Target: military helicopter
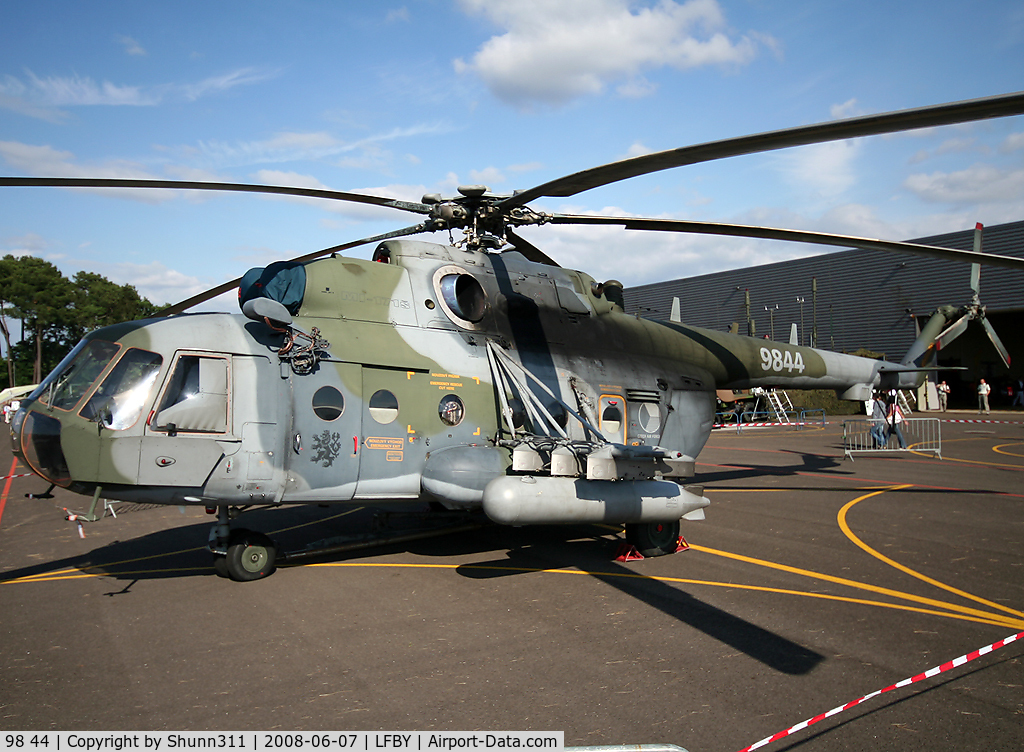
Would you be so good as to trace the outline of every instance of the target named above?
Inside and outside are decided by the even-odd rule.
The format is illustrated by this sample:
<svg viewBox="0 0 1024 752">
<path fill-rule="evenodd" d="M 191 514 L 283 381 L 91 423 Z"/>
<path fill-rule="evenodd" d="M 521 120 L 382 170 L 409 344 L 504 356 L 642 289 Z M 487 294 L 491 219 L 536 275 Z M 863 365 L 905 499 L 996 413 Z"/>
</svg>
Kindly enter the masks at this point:
<svg viewBox="0 0 1024 752">
<path fill-rule="evenodd" d="M 607 224 L 638 230 L 720 234 L 902 252 L 1022 269 L 1022 258 L 846 236 L 716 223 L 545 213 L 526 206 L 541 197 L 563 197 L 646 173 L 744 154 L 1024 113 L 1024 92 L 1012 94 L 786 129 L 646 155 L 579 172 L 512 195 L 493 195 L 483 186 L 460 187 L 458 197 L 426 196 L 418 203 L 360 194 L 265 185 L 45 177 L 0 177 L 2 186 L 165 188 L 286 194 L 387 206 L 425 217 L 419 224 L 261 268 L 166 310 L 160 318 L 122 323 L 89 333 L 23 403 L 11 426 L 14 451 L 41 479 L 95 498 L 207 507 L 218 514 L 208 539 L 217 572 L 240 582 L 260 579 L 275 571 L 277 548 L 268 535 L 231 525 L 239 512 L 264 505 L 430 501 L 448 510 L 477 512 L 502 525 L 605 523 L 625 526 L 628 541 L 645 557 L 671 553 L 678 547 L 680 521 L 703 519 L 708 500 L 694 480 L 694 463 L 713 429 L 716 390 L 771 387 L 836 389 L 844 399 L 868 399 L 872 390 L 916 387 L 932 364 L 939 336 L 949 339 L 966 314 L 950 305 L 934 313 L 901 363 L 884 362 L 684 325 L 677 309 L 666 322 L 625 314 L 621 284 L 562 267 L 515 232 L 522 225 Z M 237 286 L 242 313 L 185 313 L 191 306 Z M 407 237 L 436 230 L 463 231 L 463 239 L 442 245 Z M 340 256 L 348 247 L 376 243 L 371 261 Z"/>
</svg>

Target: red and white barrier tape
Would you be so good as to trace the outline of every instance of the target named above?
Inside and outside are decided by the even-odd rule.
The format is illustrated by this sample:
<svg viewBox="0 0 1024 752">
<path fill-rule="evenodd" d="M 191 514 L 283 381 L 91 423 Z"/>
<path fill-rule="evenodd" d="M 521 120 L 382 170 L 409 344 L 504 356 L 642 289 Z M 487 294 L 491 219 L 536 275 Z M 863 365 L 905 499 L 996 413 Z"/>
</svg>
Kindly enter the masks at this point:
<svg viewBox="0 0 1024 752">
<path fill-rule="evenodd" d="M 819 422 L 810 423 L 793 421 L 794 422 L 752 422 L 739 424 L 735 423 L 721 423 L 713 424 L 712 428 L 734 428 L 739 427 L 743 428 L 760 427 L 800 426 L 809 425 L 820 425 Z"/>
<path fill-rule="evenodd" d="M 775 734 L 740 750 L 739 752 L 751 752 L 779 739 L 781 739 L 850 708 L 854 707 L 870 699 L 895 689 L 904 687 L 950 670 L 1007 645 L 1024 638 L 1024 632 L 1020 632 L 1004 639 L 935 667 L 913 677 L 904 680 L 850 702 L 797 724 L 786 730 Z"/>
<path fill-rule="evenodd" d="M 0 480 L 4 480 L 12 478 L 28 477 L 33 475 L 33 473 L 25 473 L 21 474 L 17 474 L 5 476 L 0 476 Z"/>
<path fill-rule="evenodd" d="M 1001 420 L 989 419 L 951 419 L 943 418 L 941 422 L 954 423 L 966 423 L 991 424 L 1020 425 L 1020 421 Z"/>
</svg>

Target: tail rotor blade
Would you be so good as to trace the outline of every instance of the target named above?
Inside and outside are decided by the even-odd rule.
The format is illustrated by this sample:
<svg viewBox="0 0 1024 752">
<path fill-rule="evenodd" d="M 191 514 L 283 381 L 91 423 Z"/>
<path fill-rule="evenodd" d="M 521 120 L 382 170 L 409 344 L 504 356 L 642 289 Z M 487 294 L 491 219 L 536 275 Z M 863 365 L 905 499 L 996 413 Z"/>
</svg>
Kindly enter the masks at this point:
<svg viewBox="0 0 1024 752">
<path fill-rule="evenodd" d="M 969 322 L 972 317 L 968 312 L 940 334 L 936 340 L 938 348 L 942 349 L 946 347 L 966 330 Z"/>
<path fill-rule="evenodd" d="M 1010 368 L 1010 355 L 998 336 L 990 322 L 985 318 L 981 318 L 981 321 L 989 338 L 996 349 L 1007 368 Z"/>
<path fill-rule="evenodd" d="M 971 288 L 974 293 L 976 302 L 980 299 L 980 264 L 972 264 L 971 277 Z M 982 247 L 983 225 L 980 223 L 976 223 L 973 248 L 974 253 L 978 254 L 982 253 Z"/>
</svg>

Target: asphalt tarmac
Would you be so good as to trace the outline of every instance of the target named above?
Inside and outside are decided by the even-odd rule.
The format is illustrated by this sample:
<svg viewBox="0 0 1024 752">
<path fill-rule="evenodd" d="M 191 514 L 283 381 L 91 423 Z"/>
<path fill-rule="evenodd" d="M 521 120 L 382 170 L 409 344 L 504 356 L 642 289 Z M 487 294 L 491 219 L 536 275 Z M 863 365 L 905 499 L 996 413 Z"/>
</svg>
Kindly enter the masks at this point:
<svg viewBox="0 0 1024 752">
<path fill-rule="evenodd" d="M 85 511 L 91 500 L 57 489 L 52 499 L 27 499 L 47 487 L 38 477 L 3 477 L 0 488 L 0 729 L 14 730 L 563 730 L 567 746 L 668 743 L 696 752 L 733 752 L 791 726 L 1024 630 L 1024 415 L 1006 413 L 987 423 L 942 422 L 942 460 L 914 452 L 843 458 L 841 425 L 715 431 L 697 463 L 698 479 L 712 503 L 703 522 L 683 523 L 689 551 L 627 564 L 613 561 L 621 536 L 610 528 L 504 528 L 493 526 L 292 563 L 257 583 L 236 583 L 216 576 L 204 546 L 212 519 L 202 509 L 122 504 L 100 521 L 79 527 L 62 510 Z M 769 750 L 1018 750 L 1024 747 L 1024 638 L 948 671 L 888 692 L 763 747 Z M 267 532 L 287 551 L 372 525 L 372 512 L 339 505 L 290 507 L 247 513 L 244 526 Z M 0 440 L 0 474 L 25 473 Z"/>
</svg>

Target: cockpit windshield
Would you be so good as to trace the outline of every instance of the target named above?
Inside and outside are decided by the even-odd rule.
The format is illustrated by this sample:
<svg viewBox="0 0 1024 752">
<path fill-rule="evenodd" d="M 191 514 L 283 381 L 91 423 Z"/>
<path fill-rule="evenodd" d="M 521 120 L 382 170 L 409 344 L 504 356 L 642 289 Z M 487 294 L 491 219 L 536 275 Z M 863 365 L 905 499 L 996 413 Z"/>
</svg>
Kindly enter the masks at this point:
<svg viewBox="0 0 1024 752">
<path fill-rule="evenodd" d="M 30 398 L 50 407 L 64 410 L 71 410 L 81 401 L 96 379 L 108 365 L 119 350 L 119 345 L 108 341 L 83 339 L 46 378 L 33 393 Z"/>
<path fill-rule="evenodd" d="M 112 430 L 120 430 L 131 427 L 136 421 L 145 407 L 163 360 L 159 354 L 131 347 L 124 354 L 79 413 L 82 417 L 100 422 Z"/>
</svg>

